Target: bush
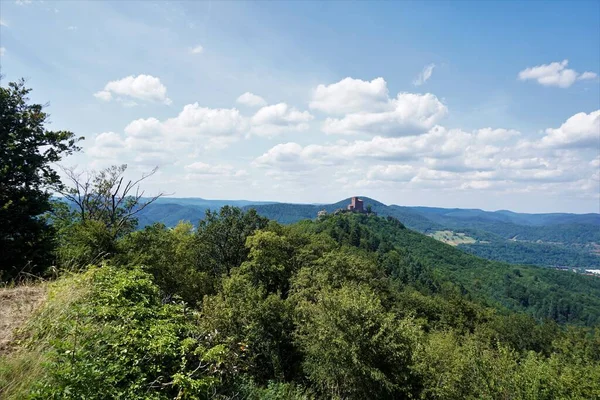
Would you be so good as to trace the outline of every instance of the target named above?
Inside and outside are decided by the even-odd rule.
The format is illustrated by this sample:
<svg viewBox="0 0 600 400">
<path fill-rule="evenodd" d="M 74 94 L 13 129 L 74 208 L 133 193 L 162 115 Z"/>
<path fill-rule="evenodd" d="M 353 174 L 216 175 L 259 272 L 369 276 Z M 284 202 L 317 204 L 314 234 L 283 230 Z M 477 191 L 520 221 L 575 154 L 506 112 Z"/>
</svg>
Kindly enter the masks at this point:
<svg viewBox="0 0 600 400">
<path fill-rule="evenodd" d="M 126 269 L 106 266 L 101 268 L 93 268 L 84 274 L 57 282 L 51 292 L 48 305 L 28 327 L 25 344 L 31 353 L 44 352 L 46 361 L 37 383 L 30 388 L 28 396 L 35 399 L 72 398 L 104 399 L 111 398 L 145 399 L 150 398 L 179 398 L 200 399 L 219 394 L 222 383 L 233 376 L 224 346 L 211 344 L 210 336 L 200 331 L 196 323 L 197 315 L 177 304 L 162 304 L 158 289 L 150 275 L 138 268 Z"/>
</svg>

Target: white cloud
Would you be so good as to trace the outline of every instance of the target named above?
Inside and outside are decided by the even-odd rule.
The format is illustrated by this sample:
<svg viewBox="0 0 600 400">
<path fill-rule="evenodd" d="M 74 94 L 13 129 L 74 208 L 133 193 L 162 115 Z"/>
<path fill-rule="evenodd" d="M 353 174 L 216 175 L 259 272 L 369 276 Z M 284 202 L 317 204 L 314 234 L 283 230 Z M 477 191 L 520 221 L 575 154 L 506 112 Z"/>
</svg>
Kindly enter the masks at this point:
<svg viewBox="0 0 600 400">
<path fill-rule="evenodd" d="M 261 107 L 267 105 L 267 102 L 261 97 L 252 93 L 248 92 L 246 92 L 238 97 L 236 101 L 241 104 L 251 107 Z"/>
<path fill-rule="evenodd" d="M 366 177 L 371 180 L 392 181 L 406 182 L 411 180 L 417 174 L 417 168 L 411 165 L 403 164 L 390 164 L 388 165 L 376 165 L 369 168 L 366 174 Z"/>
<path fill-rule="evenodd" d="M 163 127 L 166 133 L 171 132 L 178 133 L 187 136 L 191 135 L 208 136 L 234 135 L 242 132 L 246 125 L 245 120 L 237 109 L 215 108 L 202 107 L 197 103 L 186 105 L 178 116 L 167 120 L 163 125 Z"/>
<path fill-rule="evenodd" d="M 289 106 L 285 103 L 280 103 L 263 107 L 257 111 L 250 121 L 252 125 L 251 133 L 261 136 L 271 136 L 279 134 L 286 131 L 302 131 L 309 128 L 308 124 L 314 117 L 307 111 L 301 112 Z"/>
<path fill-rule="evenodd" d="M 540 142 L 541 147 L 567 148 L 572 147 L 592 147 L 597 149 L 600 144 L 600 110 L 587 114 L 583 112 L 574 115 L 570 118 L 557 129 L 550 128 L 545 131 L 546 135 Z"/>
<path fill-rule="evenodd" d="M 94 139 L 93 143 L 89 148 L 85 149 L 86 153 L 95 158 L 106 159 L 114 159 L 122 153 L 125 149 L 126 145 L 120 135 L 114 132 L 104 132 L 97 135 Z"/>
<path fill-rule="evenodd" d="M 331 114 L 342 115 L 338 117 L 327 117 L 322 126 L 323 133 L 332 134 L 361 134 L 395 136 L 402 136 L 423 133 L 432 127 L 443 117 L 447 114 L 447 108 L 432 94 L 399 93 L 395 98 L 390 98 L 386 81 L 382 78 L 377 78 L 370 81 L 365 81 L 348 77 L 336 83 L 328 85 L 319 85 L 313 95 L 310 108 Z"/>
<path fill-rule="evenodd" d="M 430 78 L 432 75 L 434 67 L 435 69 L 435 64 L 430 64 L 426 66 L 425 66 L 421 72 L 413 82 L 413 85 L 418 86 L 419 86 L 427 82 Z"/>
<path fill-rule="evenodd" d="M 310 108 L 332 114 L 343 114 L 357 112 L 371 112 L 380 110 L 385 107 L 388 101 L 388 91 L 386 81 L 381 77 L 368 81 L 348 77 L 338 82 L 328 85 L 318 85 L 309 104 Z"/>
<path fill-rule="evenodd" d="M 528 80 L 535 80 L 540 84 L 546 86 L 555 86 L 563 88 L 569 87 L 577 80 L 594 79 L 597 75 L 592 72 L 585 72 L 579 75 L 575 70 L 566 68 L 568 64 L 568 60 L 565 59 L 561 62 L 554 62 L 547 64 L 527 68 L 518 74 L 519 79 L 523 81 Z"/>
<path fill-rule="evenodd" d="M 67 30 L 72 31 L 76 31 L 78 29 L 77 26 L 69 26 L 67 29 Z"/>
<path fill-rule="evenodd" d="M 488 127 L 488 128 L 479 129 L 476 135 L 479 140 L 486 142 L 496 142 L 505 141 L 520 135 L 520 132 L 515 130 L 499 129 L 493 129 Z"/>
<path fill-rule="evenodd" d="M 135 120 L 130 123 L 126 126 L 124 130 L 127 135 L 134 137 L 155 137 L 161 134 L 162 126 L 161 122 L 155 118 L 149 118 L 147 119 L 141 119 Z"/>
<path fill-rule="evenodd" d="M 526 192 L 544 191 L 548 193 L 561 193 L 562 189 L 581 195 L 599 190 L 598 182 L 589 177 L 593 175 L 590 167 L 596 166 L 596 176 L 600 161 L 592 160 L 580 152 L 574 150 L 550 149 L 542 151 L 545 156 L 539 156 L 542 139 L 536 141 L 527 149 L 514 140 L 521 134 L 515 130 L 486 128 L 468 132 L 436 126 L 424 134 L 401 137 L 389 137 L 377 136 L 369 140 L 339 141 L 333 144 L 321 145 L 312 144 L 304 146 L 293 142 L 276 145 L 254 160 L 253 166 L 267 168 L 270 174 L 282 174 L 286 177 L 297 176 L 308 182 L 322 176 L 339 176 L 334 181 L 346 188 L 355 189 L 360 187 L 397 189 L 399 181 L 406 189 L 443 190 L 491 190 L 499 192 L 519 191 Z"/>
<path fill-rule="evenodd" d="M 328 134 L 363 134 L 391 136 L 401 136 L 418 134 L 426 131 L 432 127 L 448 113 L 445 105 L 441 103 L 435 95 L 427 93 L 428 94 L 399 93 L 396 99 L 390 100 L 386 103 L 386 108 L 379 112 L 360 112 L 348 114 L 342 118 L 327 118 L 323 125 L 323 131 Z"/>
<path fill-rule="evenodd" d="M 161 102 L 168 105 L 171 104 L 171 100 L 166 96 L 167 89 L 160 81 L 160 79 L 149 75 L 129 76 L 119 80 L 108 82 L 102 91 L 95 93 L 94 96 L 104 101 L 109 101 L 113 98 L 113 94 L 121 99 L 125 97 L 151 102 Z"/>
<path fill-rule="evenodd" d="M 112 95 L 110 91 L 102 90 L 104 91 L 101 91 L 94 93 L 94 97 L 104 101 L 109 101 L 112 99 Z"/>
<path fill-rule="evenodd" d="M 2 47 L 0 47 L 0 57 L 5 55 L 6 53 L 6 48 Z"/>
<path fill-rule="evenodd" d="M 203 46 L 199 45 L 196 46 L 191 48 L 190 48 L 189 52 L 191 53 L 189 54 L 199 54 L 203 53 L 204 49 Z"/>
<path fill-rule="evenodd" d="M 32 0 L 17 0 L 14 2 L 18 5 L 24 5 L 31 4 L 32 2 Z"/>
<path fill-rule="evenodd" d="M 159 151 L 176 153 L 183 152 L 187 154 L 200 151 L 209 148 L 223 148 L 240 139 L 248 128 L 248 123 L 237 109 L 217 109 L 202 107 L 197 103 L 186 105 L 176 117 L 161 121 L 155 118 L 139 119 L 130 122 L 124 129 L 130 148 L 145 151 Z M 141 146 L 150 146 L 145 148 Z"/>
<path fill-rule="evenodd" d="M 5 21 L 1 19 L 0 20 L 0 26 L 8 27 L 9 26 L 6 21 Z"/>
<path fill-rule="evenodd" d="M 577 79 L 580 80 L 589 80 L 597 78 L 598 76 L 596 73 L 587 71 L 585 72 L 584 72 L 580 75 L 579 75 Z"/>
</svg>

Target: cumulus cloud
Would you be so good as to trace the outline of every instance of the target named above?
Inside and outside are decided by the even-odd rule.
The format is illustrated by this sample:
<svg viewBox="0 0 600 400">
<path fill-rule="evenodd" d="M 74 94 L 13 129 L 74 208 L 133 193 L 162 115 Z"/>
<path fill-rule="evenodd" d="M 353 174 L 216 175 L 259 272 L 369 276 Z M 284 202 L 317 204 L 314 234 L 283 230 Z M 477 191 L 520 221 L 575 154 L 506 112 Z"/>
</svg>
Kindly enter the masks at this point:
<svg viewBox="0 0 600 400">
<path fill-rule="evenodd" d="M 293 142 L 276 145 L 254 160 L 253 166 L 266 168 L 270 171 L 281 171 L 287 174 L 324 174 L 336 176 L 335 172 L 323 172 L 323 168 L 331 168 L 343 174 L 335 182 L 351 187 L 394 187 L 394 183 L 403 182 L 405 188 L 514 191 L 519 190 L 528 191 L 543 190 L 560 192 L 561 188 L 575 192 L 585 189 L 585 194 L 598 189 L 598 182 L 593 180 L 593 166 L 598 174 L 597 165 L 600 161 L 590 159 L 579 151 L 556 148 L 541 149 L 545 137 L 536 141 L 529 147 L 520 146 L 518 130 L 485 128 L 470 132 L 436 126 L 424 134 L 401 137 L 376 136 L 369 140 L 340 141 L 333 144 L 319 145 L 313 144 L 304 146 Z M 573 131 L 570 127 L 573 123 L 570 118 L 559 130 L 564 131 Z M 350 173 L 355 179 L 346 179 L 351 170 L 358 171 Z M 555 130 L 548 130 L 553 135 Z"/>
<path fill-rule="evenodd" d="M 597 74 L 590 72 L 585 72 L 579 75 L 575 70 L 567 68 L 568 64 L 568 60 L 565 59 L 561 62 L 553 62 L 549 64 L 545 64 L 527 68 L 519 72 L 518 77 L 521 81 L 530 80 L 535 80 L 540 84 L 546 86 L 555 86 L 563 88 L 569 87 L 577 80 L 593 79 L 597 77 Z"/>
<path fill-rule="evenodd" d="M 328 134 L 365 134 L 391 136 L 397 136 L 412 135 L 425 132 L 432 127 L 447 114 L 447 108 L 432 94 L 399 93 L 397 97 L 386 104 L 386 109 L 379 112 L 361 112 L 348 114 L 342 118 L 327 118 L 323 125 L 323 131 Z"/>
<path fill-rule="evenodd" d="M 369 168 L 366 174 L 366 177 L 371 180 L 392 181 L 406 182 L 415 177 L 418 170 L 415 166 L 404 164 L 391 164 L 387 165 L 376 165 Z"/>
<path fill-rule="evenodd" d="M 300 131 L 308 129 L 308 124 L 314 117 L 307 111 L 301 112 L 289 106 L 285 103 L 278 103 L 278 104 L 266 106 L 259 109 L 251 119 L 252 128 L 251 133 L 264 136 L 272 136 L 288 130 Z"/>
<path fill-rule="evenodd" d="M 520 132 L 515 130 L 499 129 L 493 129 L 488 127 L 488 128 L 479 129 L 476 134 L 478 140 L 488 142 L 500 142 L 505 141 L 520 135 Z"/>
<path fill-rule="evenodd" d="M 246 119 L 235 108 L 231 109 L 203 107 L 196 103 L 186 105 L 180 113 L 175 117 L 161 121 L 155 118 L 151 118 L 134 120 L 125 127 L 124 131 L 131 140 L 135 139 L 136 149 L 144 143 L 152 143 L 162 147 L 164 152 L 189 151 L 198 151 L 209 148 L 223 148 L 242 137 L 248 126 Z"/>
<path fill-rule="evenodd" d="M 464 150 L 474 139 L 473 135 L 457 130 L 450 130 L 437 126 L 426 134 L 395 138 L 377 136 L 369 140 L 358 140 L 351 142 L 344 141 L 330 145 L 309 145 L 304 147 L 292 142 L 275 146 L 255 160 L 256 165 L 276 166 L 280 164 L 288 168 L 294 167 L 303 168 L 309 165 L 329 165 L 345 163 L 351 160 L 361 159 L 367 160 L 408 161 L 425 157 L 440 158 L 446 158 L 460 155 Z"/>
<path fill-rule="evenodd" d="M 252 93 L 248 92 L 246 92 L 238 97 L 236 101 L 241 104 L 251 107 L 261 107 L 267 105 L 267 102 L 261 97 Z"/>
<path fill-rule="evenodd" d="M 309 105 L 309 108 L 331 114 L 344 114 L 358 112 L 372 112 L 380 110 L 385 107 L 388 101 L 388 91 L 386 81 L 381 77 L 368 81 L 348 77 L 338 82 L 328 85 L 319 84 Z"/>
<path fill-rule="evenodd" d="M 131 157 L 135 157 L 136 162 L 148 164 L 168 164 L 178 163 L 183 158 L 196 157 L 210 149 L 222 149 L 241 139 L 256 135 L 270 136 L 286 132 L 306 130 L 313 117 L 310 113 L 298 111 L 284 103 L 262 107 L 252 116 L 243 116 L 237 108 L 213 108 L 201 106 L 197 103 L 187 105 L 174 117 L 162 120 L 152 117 L 133 120 L 124 129 L 122 135 L 113 132 L 99 135 L 89 150 L 89 154 L 98 158 L 110 157 L 111 148 L 121 147 Z"/>
<path fill-rule="evenodd" d="M 421 72 L 413 82 L 413 85 L 418 86 L 419 86 L 425 83 L 431 78 L 433 71 L 435 67 L 435 64 L 430 64 L 426 66 L 425 66 Z"/>
<path fill-rule="evenodd" d="M 189 49 L 190 54 L 199 54 L 203 53 L 204 49 L 200 44 Z"/>
<path fill-rule="evenodd" d="M 383 78 L 378 78 L 368 81 L 350 78 L 346 78 L 336 83 L 328 85 L 319 85 L 313 95 L 310 108 L 334 115 L 325 119 L 321 129 L 328 134 L 338 134 L 347 135 L 362 134 L 392 136 L 402 136 L 423 133 L 432 127 L 447 114 L 447 108 L 432 94 L 399 93 L 395 98 L 389 98 L 387 84 Z"/>
<path fill-rule="evenodd" d="M 120 135 L 114 132 L 103 132 L 96 136 L 91 146 L 84 151 L 92 157 L 103 159 L 114 159 L 124 151 L 126 146 Z"/>
<path fill-rule="evenodd" d="M 541 147 L 565 148 L 578 147 L 592 147 L 597 149 L 600 144 L 600 110 L 587 114 L 583 112 L 574 115 L 570 118 L 558 128 L 550 128 L 545 131 L 546 135 L 542 139 L 540 143 Z"/>
<path fill-rule="evenodd" d="M 579 75 L 577 79 L 580 80 L 588 80 L 597 78 L 598 76 L 596 73 L 587 71 Z"/>
<path fill-rule="evenodd" d="M 166 96 L 167 88 L 161 83 L 159 78 L 144 74 L 136 76 L 129 76 L 119 80 L 108 82 L 102 91 L 97 92 L 93 95 L 99 99 L 105 101 L 111 101 L 115 95 L 119 101 L 123 101 L 127 98 L 140 100 L 150 102 L 161 102 L 168 105 L 173 102 Z"/>
</svg>

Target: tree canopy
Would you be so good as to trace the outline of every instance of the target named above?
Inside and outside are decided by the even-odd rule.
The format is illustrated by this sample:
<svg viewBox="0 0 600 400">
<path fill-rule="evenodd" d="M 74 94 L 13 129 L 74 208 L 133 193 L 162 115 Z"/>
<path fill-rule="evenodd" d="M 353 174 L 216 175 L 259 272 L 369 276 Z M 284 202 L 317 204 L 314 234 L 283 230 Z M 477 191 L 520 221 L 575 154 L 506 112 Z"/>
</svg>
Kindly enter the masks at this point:
<svg viewBox="0 0 600 400">
<path fill-rule="evenodd" d="M 81 138 L 77 138 L 74 133 L 67 131 L 53 131 L 46 129 L 49 115 L 43 111 L 43 105 L 31 103 L 28 96 L 31 90 L 25 87 L 25 81 L 11 82 L 5 87 L 0 87 L 0 252 L 3 256 L 0 260 L 0 276 L 4 279 L 14 277 L 21 272 L 40 272 L 49 265 L 52 243 L 51 228 L 41 216 L 51 209 L 49 187 L 62 184 L 58 173 L 52 166 L 66 156 L 80 149 L 76 144 Z"/>
</svg>

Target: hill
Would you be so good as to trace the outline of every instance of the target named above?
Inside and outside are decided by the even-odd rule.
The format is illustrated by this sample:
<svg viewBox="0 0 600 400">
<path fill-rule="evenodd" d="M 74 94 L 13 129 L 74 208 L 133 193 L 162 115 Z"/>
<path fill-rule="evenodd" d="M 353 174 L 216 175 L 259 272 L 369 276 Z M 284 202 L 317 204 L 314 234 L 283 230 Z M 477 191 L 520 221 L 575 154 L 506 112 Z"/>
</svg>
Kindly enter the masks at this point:
<svg viewBox="0 0 600 400">
<path fill-rule="evenodd" d="M 352 243 L 352 235 L 360 235 L 361 240 L 354 242 L 361 247 L 375 249 L 394 247 L 402 253 L 434 271 L 441 281 L 449 281 L 457 284 L 472 296 L 485 301 L 497 302 L 504 307 L 517 310 L 524 310 L 539 318 L 550 318 L 563 322 L 574 322 L 592 325 L 600 324 L 600 279 L 575 273 L 522 265 L 518 266 L 486 260 L 466 253 L 454 247 L 401 226 L 394 219 L 372 218 L 362 215 L 352 215 L 344 217 L 335 217 L 314 223 L 305 222 L 303 226 L 310 231 L 327 233 L 342 243 Z"/>
<path fill-rule="evenodd" d="M 423 399 L 504 398 L 528 399 L 594 398 L 600 390 L 600 354 L 598 328 L 600 320 L 600 279 L 535 267 L 516 267 L 475 257 L 406 227 L 395 218 L 349 213 L 283 226 L 255 214 L 227 206 L 216 213 L 210 213 L 195 231 L 186 223 L 171 229 L 156 224 L 116 240 L 111 254 L 97 242 L 84 249 L 77 237 L 70 237 L 78 251 L 95 259 L 94 250 L 105 256 L 101 268 L 83 264 L 79 273 L 63 273 L 59 279 L 46 285 L 49 296 L 40 295 L 42 305 L 11 338 L 10 351 L 0 355 L 0 396 L 7 399 L 86 398 L 182 398 L 312 399 L 417 398 Z"/>
<path fill-rule="evenodd" d="M 386 205 L 372 198 L 361 197 L 368 206 L 379 215 L 397 218 L 410 229 L 440 238 L 442 232 L 457 236 L 463 235 L 475 240 L 471 243 L 455 243 L 462 250 L 488 259 L 520 264 L 569 267 L 581 270 L 600 267 L 600 214 L 569 214 L 565 213 L 543 214 L 524 214 L 504 210 L 492 212 L 475 209 L 454 209 L 426 207 L 411 207 L 395 205 Z M 173 227 L 180 221 L 189 221 L 196 225 L 208 209 L 216 210 L 224 205 L 239 206 L 246 210 L 256 209 L 259 214 L 284 224 L 290 224 L 307 219 L 314 219 L 319 211 L 324 210 L 331 213 L 338 209 L 344 209 L 349 202 L 350 198 L 331 204 L 298 204 L 267 202 L 254 202 L 242 200 L 209 200 L 198 198 L 176 198 L 164 197 L 148 207 L 139 214 L 140 228 L 157 222 Z"/>
</svg>

